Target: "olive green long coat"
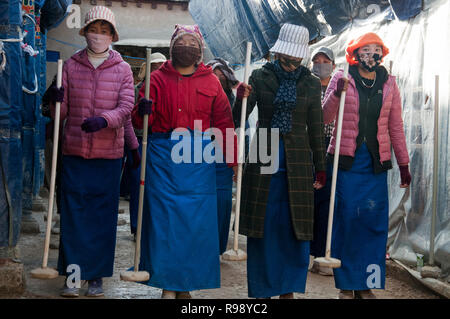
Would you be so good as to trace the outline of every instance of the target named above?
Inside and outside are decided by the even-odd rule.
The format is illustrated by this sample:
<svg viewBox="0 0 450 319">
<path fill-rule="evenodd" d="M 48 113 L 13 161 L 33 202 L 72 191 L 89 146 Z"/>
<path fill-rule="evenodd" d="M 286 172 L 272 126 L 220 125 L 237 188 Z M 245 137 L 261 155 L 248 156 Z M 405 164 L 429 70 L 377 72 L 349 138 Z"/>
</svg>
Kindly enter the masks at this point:
<svg viewBox="0 0 450 319">
<path fill-rule="evenodd" d="M 325 154 L 323 139 L 323 118 L 321 104 L 321 87 L 319 79 L 312 75 L 310 71 L 305 68 L 297 83 L 297 104 L 292 114 L 292 131 L 286 134 L 279 134 L 284 139 L 291 219 L 297 240 L 313 240 L 314 199 L 313 184 L 313 171 L 326 171 Z M 274 111 L 273 101 L 276 95 L 279 85 L 278 80 L 274 72 L 265 66 L 252 72 L 248 82 L 252 87 L 252 91 L 247 101 L 247 118 L 257 103 L 259 124 L 255 136 L 258 136 L 264 127 L 267 131 L 267 149 L 262 149 L 258 141 L 262 142 L 262 138 L 253 138 L 243 173 L 239 232 L 249 237 L 263 238 L 264 234 L 264 220 L 271 178 L 271 174 L 261 174 L 261 167 L 268 166 L 267 159 L 260 157 L 260 150 L 265 154 L 270 153 L 271 145 L 271 122 Z M 232 111 L 235 122 L 240 124 L 241 106 L 241 101 L 236 101 Z M 258 153 L 257 159 L 251 157 Z"/>
</svg>

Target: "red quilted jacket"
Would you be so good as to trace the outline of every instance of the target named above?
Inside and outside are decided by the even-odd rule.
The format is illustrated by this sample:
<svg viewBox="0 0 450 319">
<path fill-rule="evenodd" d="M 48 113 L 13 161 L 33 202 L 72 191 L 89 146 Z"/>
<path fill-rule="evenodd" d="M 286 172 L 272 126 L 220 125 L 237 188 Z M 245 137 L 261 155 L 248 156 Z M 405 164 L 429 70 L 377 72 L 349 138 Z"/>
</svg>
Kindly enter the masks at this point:
<svg viewBox="0 0 450 319">
<path fill-rule="evenodd" d="M 135 149 L 139 146 L 131 124 L 131 113 L 134 102 L 134 89 L 132 72 L 130 66 L 124 61 L 118 52 L 111 50 L 109 58 L 96 69 L 90 64 L 85 48 L 64 62 L 62 84 L 65 89 L 64 101 L 61 105 L 61 123 L 66 119 L 64 130 L 62 151 L 63 155 L 74 155 L 89 159 L 99 158 L 106 159 L 117 159 L 123 157 L 124 144 L 125 140 L 130 149 Z M 81 128 L 82 122 L 87 118 L 96 116 L 104 117 L 108 123 L 107 127 L 93 133 L 85 133 Z M 54 106 L 51 114 L 54 118 Z"/>
<path fill-rule="evenodd" d="M 184 128 L 196 129 L 204 131 L 211 127 L 219 129 L 222 133 L 223 139 L 218 141 L 220 146 L 224 148 L 224 155 L 231 157 L 227 160 L 228 166 L 237 166 L 237 140 L 235 132 L 231 109 L 228 99 L 219 81 L 212 71 L 211 67 L 201 63 L 193 75 L 189 77 L 184 77 L 172 66 L 171 61 L 167 61 L 160 68 L 151 74 L 150 97 L 153 102 L 153 111 L 149 118 L 149 126 L 152 132 L 169 132 L 176 129 Z M 132 113 L 133 124 L 138 130 L 143 128 L 143 119 L 138 115 L 137 104 Z M 139 93 L 139 99 L 145 96 L 145 86 L 142 87 Z M 194 121 L 201 121 L 201 127 L 194 127 Z"/>
<path fill-rule="evenodd" d="M 378 122 L 378 127 L 377 138 L 379 145 L 380 161 L 383 162 L 391 159 L 391 145 L 392 145 L 398 165 L 407 165 L 409 162 L 409 157 L 406 145 L 402 116 L 402 110 L 400 93 L 394 77 L 390 75 L 383 87 L 383 93 L 382 106 Z M 349 84 L 346 94 L 343 119 L 340 151 L 340 155 L 354 156 L 356 148 L 356 139 L 358 135 L 359 109 L 359 95 L 353 78 L 348 74 Z M 324 119 L 325 125 L 337 119 L 340 99 L 333 94 L 336 88 L 338 79 L 343 77 L 343 71 L 339 70 L 333 77 L 327 89 L 323 105 Z M 328 149 L 329 153 L 334 154 L 336 139 L 336 129 L 335 127 Z"/>
</svg>

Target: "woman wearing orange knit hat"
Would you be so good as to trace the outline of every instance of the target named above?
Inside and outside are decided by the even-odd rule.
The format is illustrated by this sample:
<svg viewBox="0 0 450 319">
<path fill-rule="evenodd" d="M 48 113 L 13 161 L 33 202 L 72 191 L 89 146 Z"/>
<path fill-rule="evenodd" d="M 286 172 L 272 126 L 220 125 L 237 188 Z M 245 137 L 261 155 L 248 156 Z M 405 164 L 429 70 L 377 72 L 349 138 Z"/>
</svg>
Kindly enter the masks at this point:
<svg viewBox="0 0 450 319">
<path fill-rule="evenodd" d="M 340 259 L 342 264 L 340 268 L 334 269 L 336 287 L 340 290 L 339 297 L 345 299 L 352 298 L 376 298 L 370 289 L 384 289 L 385 279 L 385 258 L 388 229 L 389 205 L 388 199 L 387 170 L 392 169 L 391 144 L 400 170 L 402 188 L 408 187 L 411 181 L 408 164 L 409 160 L 402 119 L 402 109 L 400 93 L 394 77 L 389 75 L 386 69 L 380 64 L 389 51 L 380 38 L 374 33 L 367 33 L 350 42 L 346 50 L 346 58 L 350 65 L 348 80 L 344 79 L 342 70 L 338 71 L 332 79 L 327 90 L 323 107 L 325 124 L 335 120 L 338 113 L 341 92 L 346 90 L 345 104 L 342 127 L 333 229 L 332 250 L 333 257 Z M 335 128 L 327 153 L 332 164 L 336 141 L 336 129 Z"/>
</svg>

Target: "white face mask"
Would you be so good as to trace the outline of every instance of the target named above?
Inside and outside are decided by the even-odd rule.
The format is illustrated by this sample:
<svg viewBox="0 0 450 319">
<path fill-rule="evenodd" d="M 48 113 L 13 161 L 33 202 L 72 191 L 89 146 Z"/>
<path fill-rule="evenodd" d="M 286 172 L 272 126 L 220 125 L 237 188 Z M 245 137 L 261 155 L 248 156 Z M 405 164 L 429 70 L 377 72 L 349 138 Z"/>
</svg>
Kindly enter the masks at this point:
<svg viewBox="0 0 450 319">
<path fill-rule="evenodd" d="M 112 36 L 108 35 L 99 34 L 91 33 L 86 33 L 85 35 L 87 44 L 89 49 L 96 53 L 102 53 L 106 51 L 108 49 L 112 42 Z"/>
<path fill-rule="evenodd" d="M 321 79 L 325 79 L 331 76 L 331 75 L 333 71 L 333 65 L 329 63 L 316 63 L 313 65 L 312 72 L 312 73 L 319 77 Z"/>
</svg>

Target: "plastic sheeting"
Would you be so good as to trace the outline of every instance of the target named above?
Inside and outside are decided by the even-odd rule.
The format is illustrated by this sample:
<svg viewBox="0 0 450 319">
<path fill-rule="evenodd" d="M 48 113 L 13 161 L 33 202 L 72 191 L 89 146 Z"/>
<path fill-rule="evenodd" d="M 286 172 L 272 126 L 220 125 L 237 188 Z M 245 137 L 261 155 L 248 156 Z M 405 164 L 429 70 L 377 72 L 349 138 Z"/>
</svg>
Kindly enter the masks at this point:
<svg viewBox="0 0 450 319">
<path fill-rule="evenodd" d="M 282 23 L 300 24 L 308 28 L 311 40 L 319 36 L 327 36 L 337 34 L 357 21 L 367 19 L 381 12 L 386 12 L 384 19 L 394 19 L 394 14 L 401 19 L 407 19 L 418 14 L 422 6 L 422 0 L 355 0 L 351 1 L 345 0 L 337 0 L 333 1 L 325 0 L 222 0 L 219 5 L 213 6 L 209 5 L 210 0 L 191 0 L 189 4 L 189 10 L 193 18 L 199 26 L 212 53 L 225 59 L 234 64 L 243 63 L 245 59 L 246 41 L 253 42 L 252 55 L 252 61 L 261 59 L 275 43 Z"/>
</svg>

